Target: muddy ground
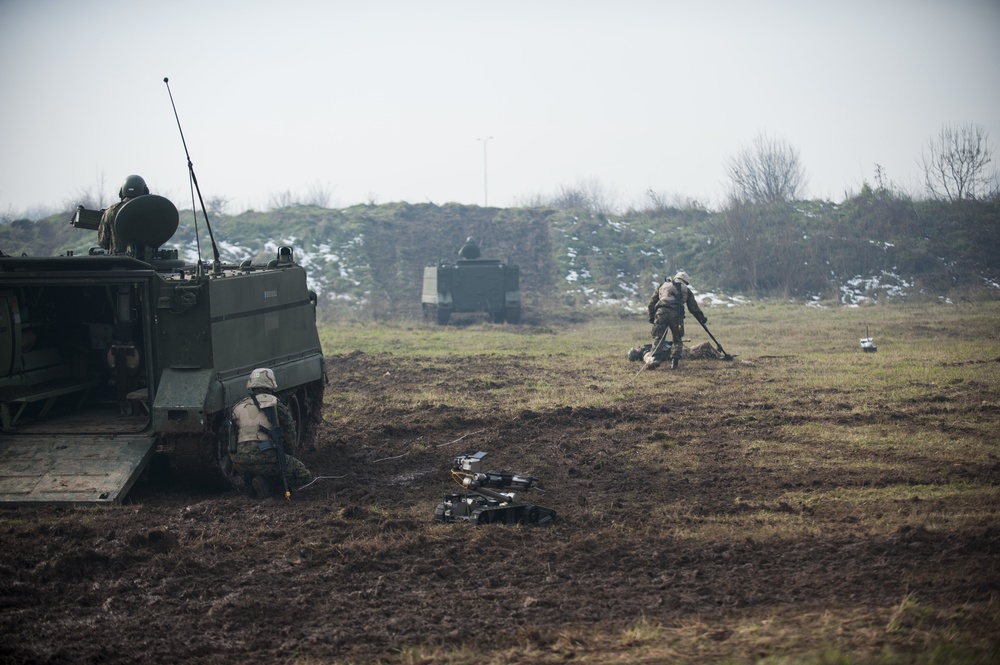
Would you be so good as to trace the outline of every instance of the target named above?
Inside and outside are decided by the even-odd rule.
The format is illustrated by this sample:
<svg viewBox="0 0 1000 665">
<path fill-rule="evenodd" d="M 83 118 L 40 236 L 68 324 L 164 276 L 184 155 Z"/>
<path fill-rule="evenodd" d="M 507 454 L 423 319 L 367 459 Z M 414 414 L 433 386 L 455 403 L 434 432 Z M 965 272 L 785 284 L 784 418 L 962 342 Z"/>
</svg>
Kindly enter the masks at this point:
<svg viewBox="0 0 1000 665">
<path fill-rule="evenodd" d="M 415 409 L 393 408 L 393 395 L 433 386 L 483 392 L 510 384 L 533 370 L 530 358 L 475 358 L 463 364 L 427 361 L 404 373 L 391 354 L 352 354 L 329 358 L 330 394 L 353 391 L 370 394 L 371 408 L 350 414 L 351 427 L 322 426 L 315 451 L 300 455 L 324 479 L 284 500 L 260 501 L 230 492 L 210 493 L 179 486 L 159 469 L 137 486 L 120 508 L 31 507 L 4 510 L 0 519 L 0 663 L 91 663 L 412 662 L 460 650 L 509 661 L 629 660 L 632 644 L 623 631 L 649 625 L 676 632 L 674 660 L 690 662 L 780 654 L 785 630 L 792 650 L 833 644 L 842 652 L 919 654 L 934 623 L 951 621 L 956 639 L 982 653 L 998 652 L 993 622 L 1000 585 L 1000 524 L 925 527 L 940 505 L 917 497 L 899 501 L 900 527 L 885 531 L 869 526 L 870 517 L 847 508 L 798 506 L 778 499 L 791 489 L 891 483 L 932 484 L 955 472 L 975 482 L 1000 483 L 1000 464 L 947 469 L 909 464 L 908 477 L 846 478 L 827 468 L 786 469 L 745 463 L 745 440 L 763 436 L 790 419 L 840 419 L 835 398 L 802 396 L 802 410 L 790 413 L 763 404 L 708 409 L 696 395 L 677 394 L 655 406 L 644 403 L 604 409 L 563 407 L 533 411 L 483 413 L 432 402 Z M 543 479 L 547 493 L 522 495 L 559 512 L 551 527 L 434 525 L 431 516 L 446 492 L 457 491 L 447 474 L 454 454 L 488 450 L 488 467 L 530 474 Z M 711 537 L 711 525 L 739 518 L 741 512 L 794 516 L 808 537 Z M 679 447 L 696 465 L 646 466 L 642 452 L 659 443 Z M 742 380 L 738 364 L 692 362 L 686 371 L 712 373 L 719 383 Z M 906 420 L 934 413 L 941 403 L 911 404 Z M 469 362 L 494 383 L 469 384 Z M 754 641 L 747 626 L 759 626 L 770 638 Z M 929 611 L 906 613 L 906 598 Z"/>
</svg>

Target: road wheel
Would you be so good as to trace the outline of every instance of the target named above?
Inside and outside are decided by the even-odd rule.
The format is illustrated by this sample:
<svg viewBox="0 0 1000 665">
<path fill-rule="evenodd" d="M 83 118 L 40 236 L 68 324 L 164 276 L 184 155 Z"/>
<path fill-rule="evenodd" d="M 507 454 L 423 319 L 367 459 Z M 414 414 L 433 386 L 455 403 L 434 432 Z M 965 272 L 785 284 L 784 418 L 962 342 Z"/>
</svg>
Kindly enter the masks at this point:
<svg viewBox="0 0 1000 665">
<path fill-rule="evenodd" d="M 299 387 L 293 391 L 281 396 L 282 401 L 289 407 L 296 424 L 296 433 L 297 439 L 294 446 L 288 448 L 295 451 L 314 450 L 316 445 L 316 438 L 322 418 L 323 398 L 323 389 L 322 382 L 314 382 Z"/>
<path fill-rule="evenodd" d="M 289 445 L 289 442 L 284 442 L 286 450 L 297 451 L 301 449 L 300 445 L 303 439 L 305 423 L 304 402 L 300 397 L 298 389 L 282 399 L 290 410 L 295 424 L 296 440 Z"/>
<path fill-rule="evenodd" d="M 249 492 L 249 487 L 245 479 L 242 474 L 237 472 L 233 466 L 229 453 L 229 433 L 227 428 L 224 423 L 219 429 L 216 437 L 217 443 L 216 460 L 218 468 L 224 481 L 230 486 L 238 492 L 243 493 Z"/>
</svg>

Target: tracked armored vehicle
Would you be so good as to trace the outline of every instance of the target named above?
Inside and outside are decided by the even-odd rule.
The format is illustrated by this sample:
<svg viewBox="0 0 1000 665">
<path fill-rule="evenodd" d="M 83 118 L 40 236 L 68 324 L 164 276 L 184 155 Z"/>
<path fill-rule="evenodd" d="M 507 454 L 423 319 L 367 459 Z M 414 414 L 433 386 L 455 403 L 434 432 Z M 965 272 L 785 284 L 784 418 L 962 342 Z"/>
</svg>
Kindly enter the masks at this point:
<svg viewBox="0 0 1000 665">
<path fill-rule="evenodd" d="M 424 268 L 422 298 L 422 308 L 425 321 L 446 325 L 452 313 L 487 313 L 494 323 L 519 323 L 521 319 L 521 308 L 518 266 L 493 259 L 476 258 L 472 259 L 461 258 L 453 262 L 443 261 Z"/>
<path fill-rule="evenodd" d="M 94 246 L 87 255 L 48 257 L 0 257 L 0 503 L 113 503 L 121 500 L 156 453 L 163 456 L 181 479 L 204 483 L 228 482 L 238 488 L 244 481 L 229 468 L 227 416 L 233 404 L 246 396 L 246 378 L 255 367 L 271 367 L 277 378 L 280 398 L 291 408 L 299 425 L 301 444 L 312 436 L 319 418 L 325 381 L 324 364 L 316 327 L 316 295 L 307 288 L 305 270 L 295 262 L 292 247 L 281 247 L 267 263 L 223 264 L 213 241 L 215 262 L 184 262 L 176 249 L 162 248 L 178 228 L 178 209 L 166 198 L 148 194 L 128 200 L 120 209 L 114 226 L 129 250 L 116 255 Z M 79 229 L 96 230 L 102 213 L 79 208 L 71 223 Z"/>
</svg>

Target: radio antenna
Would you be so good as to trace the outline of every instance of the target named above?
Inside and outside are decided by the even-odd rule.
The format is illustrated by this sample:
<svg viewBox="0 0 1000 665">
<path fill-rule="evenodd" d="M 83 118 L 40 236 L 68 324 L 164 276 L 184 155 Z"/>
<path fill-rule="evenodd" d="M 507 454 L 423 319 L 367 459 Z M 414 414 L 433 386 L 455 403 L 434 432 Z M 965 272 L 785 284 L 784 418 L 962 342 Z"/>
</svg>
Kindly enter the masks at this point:
<svg viewBox="0 0 1000 665">
<path fill-rule="evenodd" d="M 192 161 L 190 157 L 177 111 L 170 88 L 168 77 L 164 77 L 163 80 L 166 86 L 173 110 L 180 134 L 186 157 L 191 181 L 197 193 L 210 239 L 214 257 L 214 272 L 219 272 L 221 263 L 219 250 L 215 241 L 214 237 L 200 189 L 194 170 Z"/>
</svg>

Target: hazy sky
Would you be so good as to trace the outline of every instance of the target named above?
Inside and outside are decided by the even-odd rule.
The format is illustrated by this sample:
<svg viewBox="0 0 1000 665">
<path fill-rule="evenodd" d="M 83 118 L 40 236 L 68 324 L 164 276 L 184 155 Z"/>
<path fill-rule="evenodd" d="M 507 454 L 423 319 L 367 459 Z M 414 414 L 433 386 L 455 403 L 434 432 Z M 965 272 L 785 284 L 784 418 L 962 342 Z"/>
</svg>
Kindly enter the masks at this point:
<svg viewBox="0 0 1000 665">
<path fill-rule="evenodd" d="M 394 201 L 483 204 L 504 207 L 566 187 L 596 184 L 618 203 L 643 202 L 646 190 L 719 204 L 726 184 L 724 161 L 763 132 L 796 148 L 808 175 L 808 197 L 841 200 L 882 166 L 888 179 L 909 191 L 922 191 L 921 151 L 944 124 L 975 122 L 987 127 L 994 152 L 1000 150 L 1000 0 L 730 1 L 614 0 L 282 0 L 227 2 L 219 0 L 0 0 L 0 213 L 60 206 L 99 188 L 110 203 L 127 174 L 139 173 L 156 192 L 190 208 L 187 162 L 163 77 L 167 76 L 204 198 L 227 197 L 230 212 L 268 208 L 284 191 L 303 199 L 311 192 L 328 191 L 331 206 Z"/>
</svg>

